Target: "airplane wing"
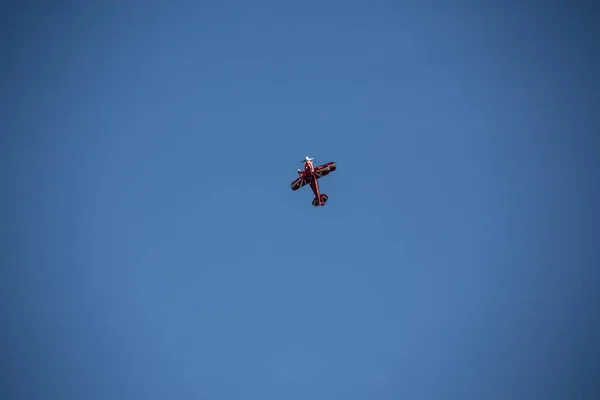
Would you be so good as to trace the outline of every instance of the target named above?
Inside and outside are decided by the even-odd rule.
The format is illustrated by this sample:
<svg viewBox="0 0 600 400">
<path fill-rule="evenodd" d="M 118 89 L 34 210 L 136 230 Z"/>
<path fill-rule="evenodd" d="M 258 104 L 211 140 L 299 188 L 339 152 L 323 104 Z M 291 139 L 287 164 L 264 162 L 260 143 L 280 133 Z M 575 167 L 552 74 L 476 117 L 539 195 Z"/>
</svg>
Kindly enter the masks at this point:
<svg viewBox="0 0 600 400">
<path fill-rule="evenodd" d="M 336 170 L 336 166 L 335 162 L 330 162 L 319 166 L 315 168 L 315 175 L 317 179 L 321 178 Z M 299 177 L 291 183 L 291 189 L 295 191 L 309 183 L 304 177 Z"/>
<path fill-rule="evenodd" d="M 315 168 L 315 174 L 318 178 L 316 179 L 321 178 L 336 170 L 336 163 L 334 162 L 330 162 L 319 166 Z"/>
<path fill-rule="evenodd" d="M 291 188 L 293 191 L 297 190 L 302 187 L 308 183 L 306 179 L 303 178 L 305 177 L 299 177 L 291 183 Z"/>
</svg>

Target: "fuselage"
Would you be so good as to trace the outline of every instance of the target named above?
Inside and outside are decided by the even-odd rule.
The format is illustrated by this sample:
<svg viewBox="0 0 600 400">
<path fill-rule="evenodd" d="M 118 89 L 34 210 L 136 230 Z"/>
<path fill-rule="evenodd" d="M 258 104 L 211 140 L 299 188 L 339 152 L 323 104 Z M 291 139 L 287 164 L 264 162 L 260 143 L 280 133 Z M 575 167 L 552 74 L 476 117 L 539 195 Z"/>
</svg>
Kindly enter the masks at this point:
<svg viewBox="0 0 600 400">
<path fill-rule="evenodd" d="M 320 199 L 320 192 L 317 178 L 314 174 L 314 166 L 311 160 L 307 160 L 306 159 L 304 168 L 305 170 L 305 178 L 308 182 L 314 194 L 317 199 Z"/>
</svg>

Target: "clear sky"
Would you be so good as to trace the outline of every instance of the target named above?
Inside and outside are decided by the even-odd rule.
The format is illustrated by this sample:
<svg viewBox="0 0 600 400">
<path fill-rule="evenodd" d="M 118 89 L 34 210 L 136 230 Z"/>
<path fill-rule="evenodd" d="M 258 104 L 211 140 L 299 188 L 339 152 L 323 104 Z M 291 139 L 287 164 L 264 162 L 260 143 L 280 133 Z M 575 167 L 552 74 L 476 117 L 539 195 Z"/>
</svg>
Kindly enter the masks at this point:
<svg viewBox="0 0 600 400">
<path fill-rule="evenodd" d="M 0 298 L 1 399 L 115 400 L 120 399 L 301 400 L 474 399 L 479 400 L 600 399 L 598 375 L 600 229 L 597 207 L 600 202 L 599 12 L 592 2 L 537 2 L 539 9 L 522 2 L 313 1 L 139 2 L 31 2 L 2 7 L 0 121 L 3 208 Z M 339 169 L 319 182 L 330 199 L 325 207 L 313 208 L 310 188 L 292 192 L 289 185 L 307 154 L 318 164 L 335 160 Z"/>
</svg>

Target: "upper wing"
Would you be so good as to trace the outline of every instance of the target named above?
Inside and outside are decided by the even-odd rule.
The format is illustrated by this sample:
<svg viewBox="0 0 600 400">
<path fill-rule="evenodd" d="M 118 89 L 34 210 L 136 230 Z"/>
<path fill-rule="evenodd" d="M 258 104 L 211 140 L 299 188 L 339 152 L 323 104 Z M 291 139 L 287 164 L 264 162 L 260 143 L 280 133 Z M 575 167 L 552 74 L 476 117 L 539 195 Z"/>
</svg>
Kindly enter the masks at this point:
<svg viewBox="0 0 600 400">
<path fill-rule="evenodd" d="M 297 190 L 307 184 L 306 178 L 305 180 L 302 176 L 298 178 L 291 183 L 291 188 L 293 191 Z"/>
<path fill-rule="evenodd" d="M 321 178 L 332 172 L 336 170 L 336 163 L 334 162 L 330 162 L 319 166 L 315 168 L 315 174 L 317 178 Z"/>
</svg>

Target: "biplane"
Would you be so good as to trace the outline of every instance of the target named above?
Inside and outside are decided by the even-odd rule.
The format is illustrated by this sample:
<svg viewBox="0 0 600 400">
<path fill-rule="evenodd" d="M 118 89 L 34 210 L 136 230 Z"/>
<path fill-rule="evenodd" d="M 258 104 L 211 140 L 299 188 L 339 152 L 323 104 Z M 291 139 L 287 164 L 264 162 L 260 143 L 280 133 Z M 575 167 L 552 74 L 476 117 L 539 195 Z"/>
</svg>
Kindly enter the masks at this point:
<svg viewBox="0 0 600 400">
<path fill-rule="evenodd" d="M 336 166 L 335 162 L 330 162 L 314 167 L 312 158 L 307 157 L 301 162 L 304 162 L 304 170 L 299 169 L 297 170 L 299 177 L 291 183 L 291 189 L 295 191 L 308 184 L 309 184 L 315 196 L 312 202 L 312 206 L 324 206 L 328 199 L 328 195 L 320 192 L 318 180 L 323 177 L 336 170 Z"/>
</svg>

